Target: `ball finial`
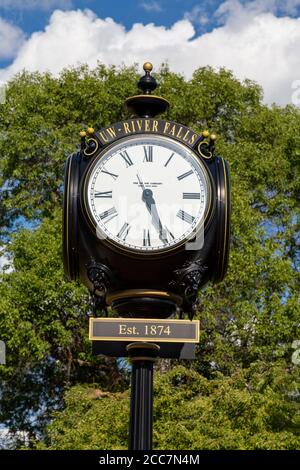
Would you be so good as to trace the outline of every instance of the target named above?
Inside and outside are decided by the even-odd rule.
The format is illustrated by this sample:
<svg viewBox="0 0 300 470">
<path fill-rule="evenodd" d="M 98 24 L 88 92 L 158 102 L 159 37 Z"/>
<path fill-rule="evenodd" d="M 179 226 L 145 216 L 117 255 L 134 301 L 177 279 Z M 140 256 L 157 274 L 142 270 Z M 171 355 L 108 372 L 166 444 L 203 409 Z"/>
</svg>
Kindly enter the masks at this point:
<svg viewBox="0 0 300 470">
<path fill-rule="evenodd" d="M 86 132 L 82 130 L 81 130 L 79 134 L 81 138 L 84 138 L 86 136 Z"/>
<path fill-rule="evenodd" d="M 217 138 L 216 134 L 211 134 L 210 139 L 213 141 L 215 141 Z"/>
<path fill-rule="evenodd" d="M 147 72 L 151 72 L 153 68 L 153 65 L 149 62 L 145 62 L 143 66 L 144 71 Z"/>
<path fill-rule="evenodd" d="M 94 128 L 90 127 L 87 129 L 87 134 L 90 135 L 92 135 L 94 132 Z"/>
<path fill-rule="evenodd" d="M 209 137 L 209 131 L 208 130 L 204 130 L 202 133 L 203 137 L 206 137 L 204 138 Z"/>
</svg>

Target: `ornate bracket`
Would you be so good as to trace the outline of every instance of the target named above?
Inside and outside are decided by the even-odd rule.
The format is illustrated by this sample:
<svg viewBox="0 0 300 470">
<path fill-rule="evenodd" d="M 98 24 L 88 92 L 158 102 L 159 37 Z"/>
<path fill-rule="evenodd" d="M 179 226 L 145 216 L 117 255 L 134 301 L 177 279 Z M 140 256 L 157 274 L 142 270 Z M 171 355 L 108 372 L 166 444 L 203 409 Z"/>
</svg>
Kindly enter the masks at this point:
<svg viewBox="0 0 300 470">
<path fill-rule="evenodd" d="M 87 275 L 94 288 L 92 294 L 94 302 L 94 314 L 99 310 L 106 313 L 106 295 L 108 287 L 111 285 L 113 278 L 113 273 L 106 265 L 92 261 L 90 265 L 87 266 Z"/>
<path fill-rule="evenodd" d="M 202 136 L 200 140 L 198 140 L 197 144 L 197 148 L 198 152 L 203 158 L 207 160 L 211 159 L 214 155 L 216 135 L 212 133 L 209 137 L 209 132 L 205 130 L 205 131 L 202 132 Z M 209 141 L 205 140 L 209 138 Z"/>
<path fill-rule="evenodd" d="M 202 279 L 208 268 L 206 265 L 203 265 L 202 260 L 198 258 L 198 260 L 191 262 L 186 262 L 181 269 L 174 271 L 174 279 L 169 283 L 169 287 L 176 292 L 182 296 L 183 302 L 182 309 L 189 314 L 189 318 L 192 319 L 196 309 L 198 291 L 201 284 Z"/>
</svg>

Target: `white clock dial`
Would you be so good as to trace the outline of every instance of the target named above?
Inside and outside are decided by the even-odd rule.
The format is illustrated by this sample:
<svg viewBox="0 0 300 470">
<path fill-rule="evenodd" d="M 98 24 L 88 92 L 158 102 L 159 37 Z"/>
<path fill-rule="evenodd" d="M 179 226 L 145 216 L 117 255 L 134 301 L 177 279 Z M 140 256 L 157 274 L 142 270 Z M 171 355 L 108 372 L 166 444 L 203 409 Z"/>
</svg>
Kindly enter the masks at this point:
<svg viewBox="0 0 300 470">
<path fill-rule="evenodd" d="M 145 252 L 154 252 L 172 249 L 193 237 L 198 229 L 203 223 L 210 199 L 210 185 L 207 173 L 203 164 L 186 146 L 166 137 L 158 136 L 141 135 L 124 139 L 108 149 L 95 161 L 87 175 L 85 186 L 85 201 L 99 237 L 104 238 L 130 251 Z"/>
</svg>

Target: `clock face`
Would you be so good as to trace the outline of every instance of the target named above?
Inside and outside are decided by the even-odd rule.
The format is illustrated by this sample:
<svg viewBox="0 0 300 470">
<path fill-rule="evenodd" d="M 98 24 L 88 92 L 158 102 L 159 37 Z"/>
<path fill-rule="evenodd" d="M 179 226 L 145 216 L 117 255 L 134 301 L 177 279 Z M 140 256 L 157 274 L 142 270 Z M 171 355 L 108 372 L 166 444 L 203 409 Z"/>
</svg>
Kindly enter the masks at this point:
<svg viewBox="0 0 300 470">
<path fill-rule="evenodd" d="M 159 136 L 141 135 L 120 140 L 96 158 L 88 171 L 85 181 L 84 201 L 92 223 L 96 228 L 97 236 L 131 252 L 155 253 L 173 249 L 194 237 L 203 223 L 210 204 L 211 188 L 207 172 L 201 161 L 185 146 L 167 137 Z"/>
</svg>

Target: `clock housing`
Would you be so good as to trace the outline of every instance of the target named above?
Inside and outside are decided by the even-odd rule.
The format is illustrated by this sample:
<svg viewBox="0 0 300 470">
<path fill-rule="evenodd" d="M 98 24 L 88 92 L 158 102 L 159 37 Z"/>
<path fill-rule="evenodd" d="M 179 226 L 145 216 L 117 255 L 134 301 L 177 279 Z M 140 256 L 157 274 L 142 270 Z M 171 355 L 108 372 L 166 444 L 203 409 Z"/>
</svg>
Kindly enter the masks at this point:
<svg viewBox="0 0 300 470">
<path fill-rule="evenodd" d="M 88 287 L 100 309 L 110 305 L 128 314 L 128 308 L 136 315 L 145 315 L 145 297 L 151 302 L 151 316 L 156 299 L 164 299 L 166 310 L 159 304 L 157 316 L 169 316 L 176 307 L 189 313 L 193 310 L 199 289 L 209 281 L 220 282 L 225 274 L 228 261 L 230 222 L 230 186 L 227 162 L 221 157 L 214 155 L 214 139 L 208 139 L 204 132 L 199 134 L 181 124 L 152 118 L 132 118 L 89 133 L 88 137 L 82 138 L 81 150 L 68 159 L 65 175 L 64 210 L 64 234 L 63 239 L 65 272 L 70 279 L 79 279 Z M 133 222 L 126 213 L 135 204 L 142 212 L 141 219 L 146 225 L 140 227 L 140 238 L 135 244 L 128 238 Z M 165 219 L 170 201 L 174 204 L 173 219 L 187 229 L 175 233 L 175 225 Z M 116 207 L 117 200 L 128 195 L 127 208 Z M 190 203 L 190 210 L 177 207 L 186 202 Z M 168 202 L 163 210 L 162 205 L 166 198 Z M 152 153 L 146 150 L 149 146 L 153 146 Z M 156 208 L 153 213 L 148 206 Z"/>
</svg>

